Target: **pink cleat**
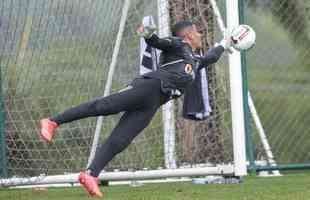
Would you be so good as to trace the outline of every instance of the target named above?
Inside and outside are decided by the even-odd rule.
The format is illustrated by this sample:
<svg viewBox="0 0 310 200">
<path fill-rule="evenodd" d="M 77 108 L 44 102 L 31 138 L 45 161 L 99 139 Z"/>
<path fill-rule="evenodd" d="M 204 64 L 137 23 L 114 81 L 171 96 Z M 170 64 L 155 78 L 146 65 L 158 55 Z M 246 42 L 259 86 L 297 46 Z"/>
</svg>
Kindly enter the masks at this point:
<svg viewBox="0 0 310 200">
<path fill-rule="evenodd" d="M 40 137 L 44 140 L 49 143 L 51 143 L 53 137 L 55 133 L 54 131 L 58 126 L 58 124 L 57 123 L 50 120 L 51 119 L 45 118 L 47 119 L 42 119 L 40 122 L 41 128 Z"/>
<path fill-rule="evenodd" d="M 102 197 L 103 195 L 100 190 L 98 185 L 99 183 L 99 179 L 98 177 L 94 177 L 90 175 L 85 172 L 81 172 L 78 179 L 79 179 L 80 184 L 84 185 L 83 186 L 91 196 Z"/>
</svg>

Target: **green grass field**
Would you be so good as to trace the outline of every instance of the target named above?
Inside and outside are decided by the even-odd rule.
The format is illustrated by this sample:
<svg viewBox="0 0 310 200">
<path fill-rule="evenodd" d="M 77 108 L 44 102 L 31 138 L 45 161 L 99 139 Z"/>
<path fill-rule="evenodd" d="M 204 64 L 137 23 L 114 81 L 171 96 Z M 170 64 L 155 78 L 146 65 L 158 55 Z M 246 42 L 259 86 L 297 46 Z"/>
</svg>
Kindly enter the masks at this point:
<svg viewBox="0 0 310 200">
<path fill-rule="evenodd" d="M 103 187 L 101 188 L 105 193 L 102 199 L 111 200 L 306 200 L 310 199 L 310 192 L 309 188 L 310 182 L 310 174 L 291 174 L 280 177 L 271 177 L 267 178 L 259 177 L 247 177 L 243 183 L 239 184 L 215 185 L 195 185 L 189 182 L 185 183 L 146 184 L 140 187 L 118 186 Z M 81 187 L 76 188 L 59 188 L 49 189 L 46 191 L 35 191 L 32 189 L 4 190 L 0 190 L 0 199 L 3 200 L 79 200 L 90 199 L 90 198 Z"/>
</svg>

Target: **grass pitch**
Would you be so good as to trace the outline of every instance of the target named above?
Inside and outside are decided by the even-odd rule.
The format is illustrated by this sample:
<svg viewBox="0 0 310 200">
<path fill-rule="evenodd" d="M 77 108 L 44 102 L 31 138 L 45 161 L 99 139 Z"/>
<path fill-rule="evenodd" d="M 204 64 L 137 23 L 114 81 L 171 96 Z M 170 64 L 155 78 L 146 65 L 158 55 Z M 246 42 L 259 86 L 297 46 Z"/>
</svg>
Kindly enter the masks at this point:
<svg viewBox="0 0 310 200">
<path fill-rule="evenodd" d="M 101 199 L 112 200 L 293 200 L 310 200 L 310 174 L 290 174 L 279 177 L 271 177 L 267 178 L 257 177 L 247 177 L 243 183 L 239 184 L 213 185 L 197 185 L 190 183 L 175 183 L 153 184 L 146 184 L 140 187 L 118 186 L 102 187 L 101 190 L 104 191 L 104 197 Z M 0 199 L 7 200 L 79 200 L 90 199 L 90 198 L 81 187 L 75 187 L 73 188 L 51 188 L 46 191 L 35 191 L 32 189 L 0 189 Z"/>
</svg>

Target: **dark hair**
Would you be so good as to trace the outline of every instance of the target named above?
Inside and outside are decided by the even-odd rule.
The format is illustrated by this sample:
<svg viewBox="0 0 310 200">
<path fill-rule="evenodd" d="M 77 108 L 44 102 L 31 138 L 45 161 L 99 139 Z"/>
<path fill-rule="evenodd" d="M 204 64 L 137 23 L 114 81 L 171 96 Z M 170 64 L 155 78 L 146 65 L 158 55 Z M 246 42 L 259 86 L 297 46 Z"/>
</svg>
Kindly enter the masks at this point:
<svg viewBox="0 0 310 200">
<path fill-rule="evenodd" d="M 180 21 L 175 24 L 172 28 L 172 36 L 180 36 L 179 33 L 184 30 L 184 29 L 188 27 L 192 27 L 194 24 L 194 23 L 190 21 L 184 20 L 185 21 Z"/>
</svg>

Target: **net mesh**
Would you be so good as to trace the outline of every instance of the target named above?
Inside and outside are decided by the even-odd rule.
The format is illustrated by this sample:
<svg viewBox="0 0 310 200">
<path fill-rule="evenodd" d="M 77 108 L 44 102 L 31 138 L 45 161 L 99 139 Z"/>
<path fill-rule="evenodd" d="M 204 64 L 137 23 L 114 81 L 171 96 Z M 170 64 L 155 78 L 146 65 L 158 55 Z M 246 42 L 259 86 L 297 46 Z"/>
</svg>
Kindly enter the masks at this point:
<svg viewBox="0 0 310 200">
<path fill-rule="evenodd" d="M 36 176 L 40 174 L 60 174 L 77 172 L 86 167 L 95 130 L 96 118 L 89 118 L 63 125 L 57 131 L 53 144 L 47 145 L 38 138 L 38 123 L 41 118 L 52 116 L 70 107 L 99 96 L 103 94 L 113 50 L 120 22 L 124 1 L 112 1 L 90 0 L 81 1 L 69 0 L 2 0 L 0 4 L 0 18 L 1 22 L 0 35 L 0 59 L 3 99 L 5 115 L 4 143 L 6 155 L 1 161 L 7 171 L 7 176 Z M 232 162 L 232 149 L 228 77 L 226 55 L 218 64 L 208 68 L 209 93 L 211 101 L 212 113 L 206 121 L 198 122 L 193 122 L 182 119 L 181 114 L 182 99 L 175 102 L 177 120 L 176 125 L 176 153 L 178 167 L 184 164 Z M 122 88 L 138 75 L 139 55 L 139 38 L 136 34 L 136 28 L 141 22 L 143 16 L 153 15 L 157 22 L 157 1 L 131 0 L 130 6 L 122 39 L 112 86 L 112 93 Z M 125 151 L 120 154 L 107 166 L 106 170 L 122 169 L 121 170 L 164 167 L 164 155 L 162 113 L 158 112 L 151 124 L 133 142 Z M 212 8 L 207 0 L 191 1 L 170 0 L 170 24 L 181 19 L 189 19 L 194 21 L 205 35 L 204 46 L 205 51 L 217 41 L 221 36 L 214 18 Z M 117 122 L 120 116 L 116 115 L 104 118 L 100 139 L 100 144 L 106 139 Z M 224 3 L 220 2 L 219 6 L 224 10 Z"/>
</svg>

